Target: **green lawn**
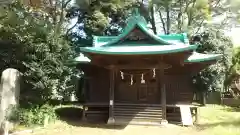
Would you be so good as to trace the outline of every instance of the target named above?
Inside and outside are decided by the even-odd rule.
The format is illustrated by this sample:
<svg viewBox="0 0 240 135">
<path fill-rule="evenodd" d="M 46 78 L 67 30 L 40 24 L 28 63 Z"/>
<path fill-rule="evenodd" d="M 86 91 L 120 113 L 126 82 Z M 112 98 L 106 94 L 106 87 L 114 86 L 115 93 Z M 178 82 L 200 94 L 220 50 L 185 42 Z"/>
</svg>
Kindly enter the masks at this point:
<svg viewBox="0 0 240 135">
<path fill-rule="evenodd" d="M 207 133 L 213 135 L 240 135 L 240 108 L 234 108 L 221 106 L 215 105 L 209 105 L 206 107 L 202 107 L 200 110 L 200 119 L 199 123 L 200 125 L 196 128 L 199 129 L 201 133 L 202 132 Z"/>
<path fill-rule="evenodd" d="M 191 134 L 198 135 L 240 135 L 240 109 L 233 108 L 220 106 L 216 105 L 207 105 L 207 107 L 200 108 L 200 112 L 199 125 L 192 127 L 183 127 L 175 125 L 170 124 L 166 127 L 146 126 L 135 126 L 131 125 L 124 128 L 110 128 L 105 125 L 83 125 L 77 121 L 73 122 L 59 121 L 54 124 L 49 125 L 47 128 L 35 130 L 31 135 L 80 135 L 78 134 L 85 135 L 129 135 L 160 135 L 158 134 L 167 135 L 193 135 Z"/>
</svg>

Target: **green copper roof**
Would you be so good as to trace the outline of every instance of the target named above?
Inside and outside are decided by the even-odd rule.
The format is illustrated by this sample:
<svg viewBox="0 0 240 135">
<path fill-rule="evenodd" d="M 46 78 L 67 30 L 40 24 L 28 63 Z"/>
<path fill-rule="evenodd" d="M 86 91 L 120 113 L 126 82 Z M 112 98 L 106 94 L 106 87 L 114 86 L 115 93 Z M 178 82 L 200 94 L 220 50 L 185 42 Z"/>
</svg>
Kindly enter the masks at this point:
<svg viewBox="0 0 240 135">
<path fill-rule="evenodd" d="M 98 47 L 104 45 L 113 40 L 117 39 L 117 36 L 93 36 L 93 45 L 94 47 Z"/>
<path fill-rule="evenodd" d="M 189 44 L 189 41 L 187 36 L 186 33 L 182 33 L 180 34 L 176 34 L 162 35 L 158 35 L 158 37 L 166 42 L 168 42 L 168 44 L 177 44 L 175 45 L 184 44 Z M 114 40 L 118 40 L 119 37 L 117 36 L 93 36 L 93 46 L 96 47 L 102 46 L 108 43 L 113 41 Z M 150 46 L 154 45 L 154 44 L 149 44 Z M 134 44 L 138 44 L 137 42 Z M 156 44 L 155 45 L 159 45 L 160 44 Z"/>
<path fill-rule="evenodd" d="M 81 53 L 80 52 L 79 56 L 74 59 L 76 62 L 84 63 L 88 63 L 92 61 L 87 57 L 85 56 Z"/>
<path fill-rule="evenodd" d="M 221 58 L 222 54 L 205 54 L 194 52 L 193 52 L 191 56 L 186 60 L 184 61 L 190 63 L 202 62 L 207 61 L 216 60 L 220 58 Z"/>
<path fill-rule="evenodd" d="M 143 24 L 139 22 L 135 22 L 137 23 L 131 24 L 128 26 L 126 28 L 122 34 L 121 34 L 111 41 L 101 46 L 112 46 L 114 45 L 129 34 L 132 30 L 136 27 L 140 28 L 143 32 L 149 36 L 154 40 L 158 42 L 160 44 L 164 45 L 168 45 L 172 44 L 168 42 L 159 37 L 147 29 L 147 27 Z"/>
<path fill-rule="evenodd" d="M 173 44 L 169 42 L 156 35 L 150 30 L 147 27 L 147 23 L 143 16 L 142 16 L 138 14 L 129 18 L 127 22 L 127 26 L 126 26 L 121 34 L 117 36 L 107 36 L 109 37 L 103 36 L 93 36 L 93 46 L 97 47 L 100 46 L 115 46 L 117 42 L 119 42 L 120 41 L 136 28 L 139 29 L 145 34 L 150 37 L 158 43 L 159 46 L 159 44 L 164 45 L 168 45 Z"/>
<path fill-rule="evenodd" d="M 186 33 L 178 34 L 160 35 L 155 35 L 152 31 L 152 30 L 147 27 L 147 23 L 144 17 L 140 15 L 137 9 L 135 9 L 132 16 L 127 20 L 127 24 L 120 35 L 116 36 L 93 36 L 93 45 L 94 47 L 107 46 L 117 46 L 120 44 L 116 44 L 120 41 L 122 42 L 126 36 L 127 37 L 134 29 L 139 29 L 142 33 L 149 37 L 153 40 L 156 41 L 156 44 L 148 44 L 151 45 L 171 45 L 176 44 L 174 45 L 183 44 L 189 44 L 189 41 L 187 36 Z M 136 44 L 138 44 L 137 42 L 136 40 Z"/>
<path fill-rule="evenodd" d="M 151 46 L 145 45 L 147 46 L 121 46 L 97 47 L 82 47 L 81 50 L 83 52 L 93 53 L 100 54 L 110 54 L 115 55 L 113 54 L 122 55 L 127 55 L 152 54 L 163 54 L 180 52 L 185 51 L 191 50 L 195 50 L 197 47 L 197 45 L 165 45 Z"/>
<path fill-rule="evenodd" d="M 193 52 L 190 57 L 185 60 L 186 63 L 192 63 L 208 61 L 215 60 L 222 56 L 219 54 L 203 54 L 194 52 L 197 48 L 197 45 L 190 45 L 186 33 L 177 34 L 161 35 L 155 35 L 152 31 L 148 29 L 146 20 L 136 11 L 133 16 L 128 19 L 127 24 L 123 31 L 120 35 L 116 36 L 93 36 L 93 47 L 81 47 L 81 52 L 86 53 L 91 53 L 109 55 L 144 55 L 161 54 L 165 54 L 189 51 Z M 124 40 L 132 33 L 136 29 L 137 29 L 151 39 L 151 41 L 147 40 L 142 41 L 142 40 L 138 41 L 134 40 L 128 41 L 130 40 Z M 75 59 L 75 61 L 83 63 L 88 63 L 92 61 L 81 53 L 80 56 Z"/>
<path fill-rule="evenodd" d="M 190 55 L 188 59 L 185 60 L 186 63 L 193 63 L 204 62 L 209 61 L 216 60 L 220 58 L 221 58 L 222 55 L 220 54 L 205 54 L 194 52 L 193 51 L 192 55 Z M 88 57 L 84 56 L 81 52 L 79 56 L 80 57 L 75 58 L 75 61 L 81 63 L 90 63 L 91 61 Z"/>
<path fill-rule="evenodd" d="M 173 44 L 182 44 L 180 43 L 185 44 L 189 44 L 189 40 L 186 33 L 183 33 L 179 34 L 175 34 L 163 35 L 159 35 L 159 37 Z"/>
</svg>

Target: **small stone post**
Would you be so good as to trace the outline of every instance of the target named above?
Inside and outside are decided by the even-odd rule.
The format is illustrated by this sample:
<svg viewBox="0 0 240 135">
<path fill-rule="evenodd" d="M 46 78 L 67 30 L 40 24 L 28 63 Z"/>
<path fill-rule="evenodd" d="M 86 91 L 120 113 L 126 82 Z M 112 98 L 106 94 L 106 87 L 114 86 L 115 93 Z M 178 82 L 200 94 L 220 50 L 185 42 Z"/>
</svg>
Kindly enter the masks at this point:
<svg viewBox="0 0 240 135">
<path fill-rule="evenodd" d="M 8 118 L 13 112 L 16 107 L 17 107 L 19 103 L 20 85 L 20 73 L 18 70 L 10 68 L 8 68 L 2 72 L 0 87 L 0 124 L 1 126 L 0 135 L 8 135 L 8 132 L 11 127 L 12 124 L 13 126 L 13 123 L 10 123 L 9 119 Z"/>
</svg>

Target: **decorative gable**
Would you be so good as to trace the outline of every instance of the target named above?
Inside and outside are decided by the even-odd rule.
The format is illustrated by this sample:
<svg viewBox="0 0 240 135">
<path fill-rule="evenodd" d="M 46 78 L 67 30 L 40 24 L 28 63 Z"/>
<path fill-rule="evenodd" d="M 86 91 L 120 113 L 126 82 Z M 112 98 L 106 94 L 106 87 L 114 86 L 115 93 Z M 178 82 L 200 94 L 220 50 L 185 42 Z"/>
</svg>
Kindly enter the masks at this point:
<svg viewBox="0 0 240 135">
<path fill-rule="evenodd" d="M 136 45 L 140 46 L 144 46 L 165 45 L 179 45 L 177 44 L 185 45 L 183 44 L 189 45 L 188 39 L 185 33 L 181 34 L 161 35 L 160 36 L 153 33 L 152 30 L 147 27 L 147 23 L 145 19 L 141 15 L 137 14 L 135 14 L 135 15 L 129 18 L 127 22 L 127 26 L 123 29 L 123 31 L 120 35 L 116 36 L 111 36 L 107 37 L 103 36 L 94 36 L 93 45 L 94 46 L 102 46 L 100 47 L 109 46 L 136 46 Z"/>
<path fill-rule="evenodd" d="M 138 29 L 135 28 L 134 30 L 129 33 L 125 40 L 134 41 L 145 40 L 149 39 L 148 38 L 143 32 Z"/>
</svg>

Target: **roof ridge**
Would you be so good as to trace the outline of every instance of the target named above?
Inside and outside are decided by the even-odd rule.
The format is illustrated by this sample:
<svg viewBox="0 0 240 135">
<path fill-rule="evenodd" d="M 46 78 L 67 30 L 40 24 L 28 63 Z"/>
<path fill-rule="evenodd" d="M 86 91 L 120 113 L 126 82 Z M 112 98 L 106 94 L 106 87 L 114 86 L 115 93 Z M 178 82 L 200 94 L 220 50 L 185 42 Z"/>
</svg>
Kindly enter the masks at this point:
<svg viewBox="0 0 240 135">
<path fill-rule="evenodd" d="M 126 27 L 125 28 L 123 32 L 119 35 L 118 35 L 116 39 L 114 39 L 111 41 L 103 45 L 104 46 L 108 46 L 117 42 L 121 39 L 123 38 L 137 26 L 145 33 L 151 37 L 155 40 L 162 43 L 166 45 L 168 45 L 172 44 L 167 41 L 159 37 L 153 33 L 152 33 L 149 31 L 148 31 L 146 26 L 138 21 L 134 21 L 136 22 L 134 24 L 130 24 Z"/>
</svg>

